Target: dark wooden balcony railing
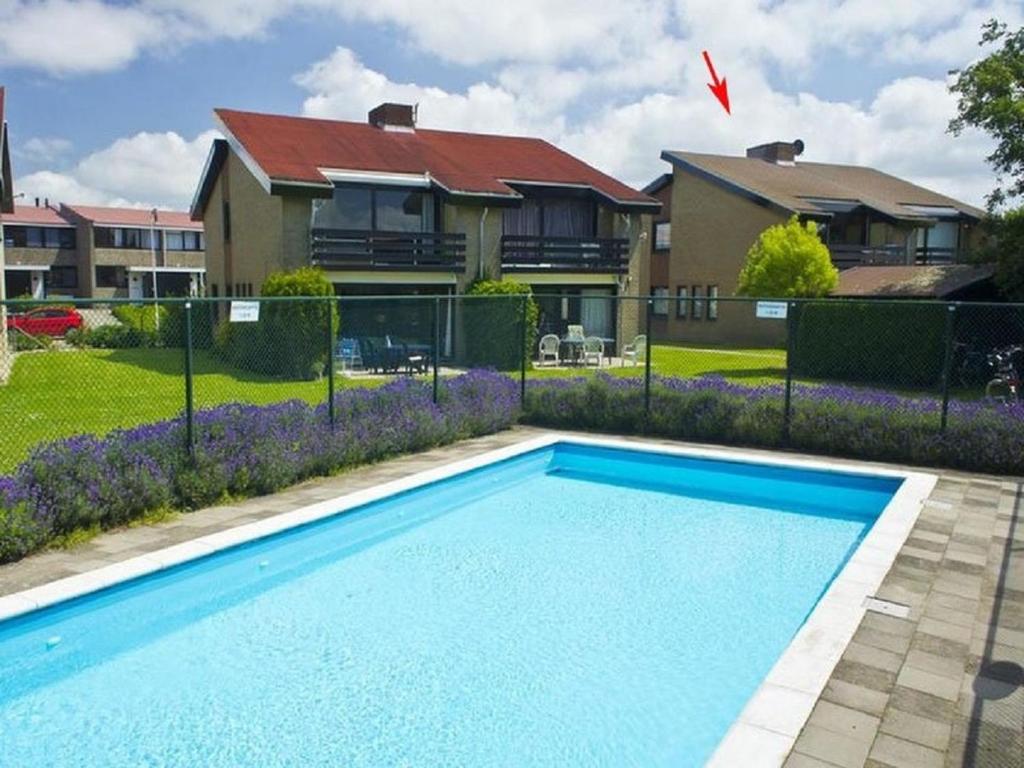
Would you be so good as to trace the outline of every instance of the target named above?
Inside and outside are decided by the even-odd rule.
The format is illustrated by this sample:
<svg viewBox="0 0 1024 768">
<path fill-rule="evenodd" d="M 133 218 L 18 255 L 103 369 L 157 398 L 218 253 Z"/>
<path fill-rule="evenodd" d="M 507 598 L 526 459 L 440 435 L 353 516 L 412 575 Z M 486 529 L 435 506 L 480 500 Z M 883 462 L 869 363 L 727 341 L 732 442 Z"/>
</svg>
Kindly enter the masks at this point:
<svg viewBox="0 0 1024 768">
<path fill-rule="evenodd" d="M 544 237 L 524 235 L 504 235 L 501 240 L 502 271 L 524 271 L 539 272 L 552 271 L 624 273 L 628 272 L 629 252 L 628 240 L 621 238 L 598 238 Z"/>
<path fill-rule="evenodd" d="M 940 264 L 952 264 L 959 261 L 959 254 L 957 248 L 945 248 L 928 246 L 930 247 L 918 247 L 915 252 L 915 257 L 916 263 L 921 265 Z"/>
<path fill-rule="evenodd" d="M 840 270 L 862 265 L 899 265 L 907 263 L 907 251 L 904 245 L 885 245 L 873 246 L 853 244 L 830 244 L 829 247 L 834 265 Z"/>
<path fill-rule="evenodd" d="M 465 264 L 465 233 L 374 231 L 327 229 L 314 228 L 311 233 L 311 259 L 314 264 L 331 270 L 410 270 L 433 271 L 461 271 Z"/>
</svg>

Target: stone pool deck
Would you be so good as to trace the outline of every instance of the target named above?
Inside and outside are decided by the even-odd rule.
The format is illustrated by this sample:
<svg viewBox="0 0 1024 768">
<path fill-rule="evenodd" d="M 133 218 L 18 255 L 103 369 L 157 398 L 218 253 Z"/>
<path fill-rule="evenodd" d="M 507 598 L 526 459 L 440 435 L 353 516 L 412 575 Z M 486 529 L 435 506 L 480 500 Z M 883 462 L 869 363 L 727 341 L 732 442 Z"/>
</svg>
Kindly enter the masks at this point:
<svg viewBox="0 0 1024 768">
<path fill-rule="evenodd" d="M 868 610 L 784 764 L 789 768 L 882 768 L 920 768 L 960 766 L 1024 768 L 1024 481 L 937 470 L 939 480 L 876 597 L 908 607 L 905 619 Z M 160 524 L 107 532 L 74 549 L 41 553 L 0 568 L 0 597 L 196 538 L 403 477 L 543 434 L 543 430 L 519 429 L 365 467 L 331 478 L 309 481 L 281 493 L 181 515 Z M 783 453 L 749 450 L 751 458 Z M 834 459 L 837 467 L 858 463 Z"/>
</svg>

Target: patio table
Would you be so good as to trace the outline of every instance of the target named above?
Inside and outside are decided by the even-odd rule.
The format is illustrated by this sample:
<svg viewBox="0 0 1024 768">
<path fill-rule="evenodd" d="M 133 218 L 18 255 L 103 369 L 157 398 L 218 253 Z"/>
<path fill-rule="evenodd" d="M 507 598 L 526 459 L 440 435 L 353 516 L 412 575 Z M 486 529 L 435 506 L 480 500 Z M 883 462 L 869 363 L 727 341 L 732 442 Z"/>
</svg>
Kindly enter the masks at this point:
<svg viewBox="0 0 1024 768">
<path fill-rule="evenodd" d="M 560 345 L 568 349 L 568 354 L 565 358 L 573 365 L 581 365 L 582 351 L 584 340 L 579 338 L 566 336 L 560 339 Z M 609 349 L 614 349 L 615 340 L 608 338 L 601 338 L 605 348 L 606 356 Z"/>
</svg>

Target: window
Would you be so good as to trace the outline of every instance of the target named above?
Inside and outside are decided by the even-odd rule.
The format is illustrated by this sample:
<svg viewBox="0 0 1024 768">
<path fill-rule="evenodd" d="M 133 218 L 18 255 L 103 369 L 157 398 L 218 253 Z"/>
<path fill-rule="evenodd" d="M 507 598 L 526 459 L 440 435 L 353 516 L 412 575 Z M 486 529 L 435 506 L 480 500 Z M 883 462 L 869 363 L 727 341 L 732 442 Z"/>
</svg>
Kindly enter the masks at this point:
<svg viewBox="0 0 1024 768">
<path fill-rule="evenodd" d="M 523 200 L 519 207 L 504 208 L 502 223 L 504 235 L 585 238 L 594 237 L 596 232 L 596 213 L 592 201 L 563 198 L 535 198 Z"/>
<path fill-rule="evenodd" d="M 172 251 L 180 251 L 185 250 L 184 239 L 184 232 L 175 230 L 165 232 L 166 244 L 167 250 Z"/>
<path fill-rule="evenodd" d="M 9 247 L 60 248 L 75 248 L 75 229 L 68 227 L 31 227 L 19 225 L 9 225 L 4 228 L 4 246 Z"/>
<path fill-rule="evenodd" d="M 109 248 L 143 250 L 149 250 L 153 248 L 160 250 L 162 246 L 161 232 L 142 228 L 124 228 L 96 227 L 94 234 L 95 245 L 99 248 Z"/>
<path fill-rule="evenodd" d="M 707 320 L 712 321 L 718 319 L 718 299 L 719 289 L 717 285 L 709 285 L 707 288 Z"/>
<path fill-rule="evenodd" d="M 437 229 L 435 198 L 433 193 L 416 189 L 390 187 L 386 188 L 341 185 L 336 187 L 331 200 L 315 200 L 313 206 L 313 228 L 369 231 L 428 232 Z"/>
<path fill-rule="evenodd" d="M 222 205 L 222 222 L 223 240 L 226 244 L 231 241 L 231 213 L 229 201 L 224 201 Z"/>
<path fill-rule="evenodd" d="M 216 298 L 218 297 L 218 287 L 217 283 L 211 283 L 209 291 L 211 297 Z"/>
<path fill-rule="evenodd" d="M 39 248 L 44 246 L 44 239 L 43 228 L 39 227 L 26 227 L 26 247 Z"/>
<path fill-rule="evenodd" d="M 654 250 L 668 250 L 671 245 L 671 222 L 657 222 L 654 226 Z"/>
<path fill-rule="evenodd" d="M 78 279 L 77 268 L 74 266 L 52 266 L 49 272 L 47 283 L 49 288 L 55 288 L 72 289 L 78 287 Z"/>
<path fill-rule="evenodd" d="M 687 287 L 683 286 L 677 286 L 676 318 L 684 320 L 688 317 L 689 309 L 689 292 Z"/>
<path fill-rule="evenodd" d="M 127 288 L 127 272 L 124 267 L 114 266 L 97 266 L 95 269 L 96 283 L 97 287 L 112 288 Z"/>
<path fill-rule="evenodd" d="M 652 303 L 652 314 L 661 317 L 666 317 L 668 313 L 668 288 L 660 286 L 652 288 L 652 295 L 654 299 Z"/>
<path fill-rule="evenodd" d="M 694 285 L 691 289 L 692 300 L 691 305 L 691 317 L 695 320 L 701 320 L 704 312 L 704 303 L 702 299 L 702 287 Z"/>
</svg>

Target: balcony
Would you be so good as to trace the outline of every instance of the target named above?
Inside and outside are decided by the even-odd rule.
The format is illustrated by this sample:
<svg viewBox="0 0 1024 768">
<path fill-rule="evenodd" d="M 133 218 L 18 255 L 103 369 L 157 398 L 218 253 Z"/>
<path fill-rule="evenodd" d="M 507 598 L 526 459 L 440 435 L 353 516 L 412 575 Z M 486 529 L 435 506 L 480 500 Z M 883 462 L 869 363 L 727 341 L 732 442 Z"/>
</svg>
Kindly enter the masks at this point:
<svg viewBox="0 0 1024 768">
<path fill-rule="evenodd" d="M 506 272 L 577 272 L 623 274 L 628 272 L 629 244 L 627 238 L 582 238 L 520 235 L 504 235 L 501 239 L 501 252 L 502 270 Z"/>
<path fill-rule="evenodd" d="M 444 272 L 463 271 L 465 263 L 465 233 L 377 231 L 326 229 L 314 228 L 311 233 L 311 257 L 313 264 L 329 270 L 410 270 Z"/>
<path fill-rule="evenodd" d="M 953 264 L 960 261 L 960 254 L 956 248 L 951 248 L 933 247 L 930 246 L 926 247 L 917 247 L 915 253 L 915 260 L 918 265 L 937 265 Z"/>
<path fill-rule="evenodd" d="M 858 266 L 871 265 L 903 265 L 908 263 L 906 247 L 902 244 L 873 246 L 854 244 L 829 244 L 829 249 L 831 253 L 833 263 L 838 269 L 842 270 Z"/>
</svg>

